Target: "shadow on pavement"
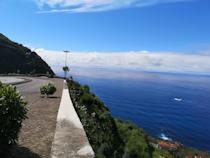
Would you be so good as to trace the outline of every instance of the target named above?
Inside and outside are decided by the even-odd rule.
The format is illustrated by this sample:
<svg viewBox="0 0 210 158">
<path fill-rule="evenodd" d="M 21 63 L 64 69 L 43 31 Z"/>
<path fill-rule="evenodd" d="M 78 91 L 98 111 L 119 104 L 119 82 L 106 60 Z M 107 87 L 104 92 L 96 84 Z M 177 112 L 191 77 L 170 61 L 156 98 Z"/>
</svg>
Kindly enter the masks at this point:
<svg viewBox="0 0 210 158">
<path fill-rule="evenodd" d="M 16 145 L 18 146 L 14 146 L 11 151 L 10 153 L 12 154 L 7 158 L 41 158 L 38 154 L 33 152 L 29 149 L 25 147 L 20 146 Z"/>
<path fill-rule="evenodd" d="M 48 98 L 52 98 L 56 99 L 57 98 L 61 98 L 58 96 L 48 96 Z"/>
</svg>

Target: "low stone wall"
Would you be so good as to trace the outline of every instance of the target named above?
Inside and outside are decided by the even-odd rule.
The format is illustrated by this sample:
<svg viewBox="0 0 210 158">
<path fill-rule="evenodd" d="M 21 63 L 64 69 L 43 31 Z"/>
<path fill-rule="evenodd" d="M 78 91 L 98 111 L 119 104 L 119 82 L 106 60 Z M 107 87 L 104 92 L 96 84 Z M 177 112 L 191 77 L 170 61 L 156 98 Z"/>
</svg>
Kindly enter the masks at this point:
<svg viewBox="0 0 210 158">
<path fill-rule="evenodd" d="M 62 97 L 58 114 L 57 119 L 56 131 L 55 132 L 54 141 L 52 145 L 51 154 L 51 158 L 92 158 L 94 157 L 94 153 L 92 148 L 90 145 L 87 137 L 81 122 L 75 110 L 69 94 L 69 91 L 66 85 L 66 83 L 64 80 L 64 87 Z"/>
</svg>

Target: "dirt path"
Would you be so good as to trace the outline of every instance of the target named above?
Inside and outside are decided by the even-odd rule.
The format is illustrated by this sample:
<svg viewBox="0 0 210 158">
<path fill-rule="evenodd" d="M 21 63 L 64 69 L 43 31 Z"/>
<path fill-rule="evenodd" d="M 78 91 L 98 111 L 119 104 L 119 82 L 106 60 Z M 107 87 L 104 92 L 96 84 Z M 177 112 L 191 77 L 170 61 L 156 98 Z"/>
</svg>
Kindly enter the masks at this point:
<svg viewBox="0 0 210 158">
<path fill-rule="evenodd" d="M 50 156 L 51 147 L 54 136 L 55 129 L 56 125 L 56 120 L 59 106 L 63 87 L 63 80 L 61 79 L 34 78 L 33 78 L 31 82 L 25 83 L 26 84 L 17 85 L 17 89 L 20 91 L 24 98 L 28 103 L 28 108 L 29 110 L 27 116 L 29 117 L 23 122 L 23 126 L 19 136 L 19 140 L 18 144 L 12 151 L 12 158 L 49 158 Z M 57 89 L 57 93 L 50 98 L 41 98 L 39 91 L 40 86 L 47 83 L 52 82 L 56 85 Z"/>
</svg>

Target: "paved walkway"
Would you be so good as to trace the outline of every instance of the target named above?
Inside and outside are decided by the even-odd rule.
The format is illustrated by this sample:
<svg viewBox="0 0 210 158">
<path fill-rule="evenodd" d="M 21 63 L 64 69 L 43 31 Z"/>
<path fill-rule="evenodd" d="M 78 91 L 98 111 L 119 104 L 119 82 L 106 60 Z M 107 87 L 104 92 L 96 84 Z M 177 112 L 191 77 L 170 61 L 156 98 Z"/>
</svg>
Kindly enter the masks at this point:
<svg viewBox="0 0 210 158">
<path fill-rule="evenodd" d="M 51 151 L 51 147 L 54 137 L 57 115 L 61 98 L 63 87 L 63 79 L 33 78 L 32 77 L 32 81 L 27 83 L 17 85 L 17 89 L 20 91 L 24 98 L 28 102 L 27 106 L 29 110 L 27 116 L 28 114 L 28 118 L 23 122 L 23 126 L 19 138 L 18 146 L 15 147 L 12 151 L 13 158 L 49 158 Z M 39 89 L 43 84 L 50 83 L 48 82 L 53 82 L 57 88 L 57 92 L 50 98 L 41 98 L 40 94 Z"/>
<path fill-rule="evenodd" d="M 23 82 L 24 80 L 24 79 L 17 77 L 0 77 L 0 80 L 1 82 L 6 84 L 11 83 Z"/>
<path fill-rule="evenodd" d="M 23 124 L 19 137 L 18 145 L 13 148 L 11 152 L 12 158 L 77 158 L 94 158 L 94 153 L 92 148 L 90 145 L 85 132 L 78 116 L 75 110 L 71 100 L 69 94 L 66 84 L 63 90 L 63 79 L 50 79 L 45 77 L 41 77 L 33 78 L 23 77 L 27 79 L 32 81 L 17 85 L 16 86 L 20 92 L 27 103 L 28 113 L 27 112 L 28 119 L 24 120 Z M 57 92 L 53 96 L 49 98 L 45 98 L 41 97 L 40 92 L 40 87 L 48 83 L 53 82 L 57 88 Z M 23 82 L 23 79 L 15 77 L 4 77 L 0 79 L 5 83 Z"/>
</svg>

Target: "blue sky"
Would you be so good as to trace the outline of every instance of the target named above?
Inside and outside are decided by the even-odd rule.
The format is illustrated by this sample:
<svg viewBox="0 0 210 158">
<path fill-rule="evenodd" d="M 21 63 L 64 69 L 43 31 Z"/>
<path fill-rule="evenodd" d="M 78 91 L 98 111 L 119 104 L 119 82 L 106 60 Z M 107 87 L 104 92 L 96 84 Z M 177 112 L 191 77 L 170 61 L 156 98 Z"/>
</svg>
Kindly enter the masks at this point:
<svg viewBox="0 0 210 158">
<path fill-rule="evenodd" d="M 153 51 L 172 51 L 182 53 L 193 53 L 202 51 L 210 48 L 210 0 L 123 0 L 79 0 L 75 2 L 74 0 L 15 0 L 0 0 L 0 31 L 7 36 L 16 41 L 35 48 L 44 48 L 50 50 L 61 50 L 109 52 L 112 51 L 140 51 L 144 50 Z"/>
</svg>

